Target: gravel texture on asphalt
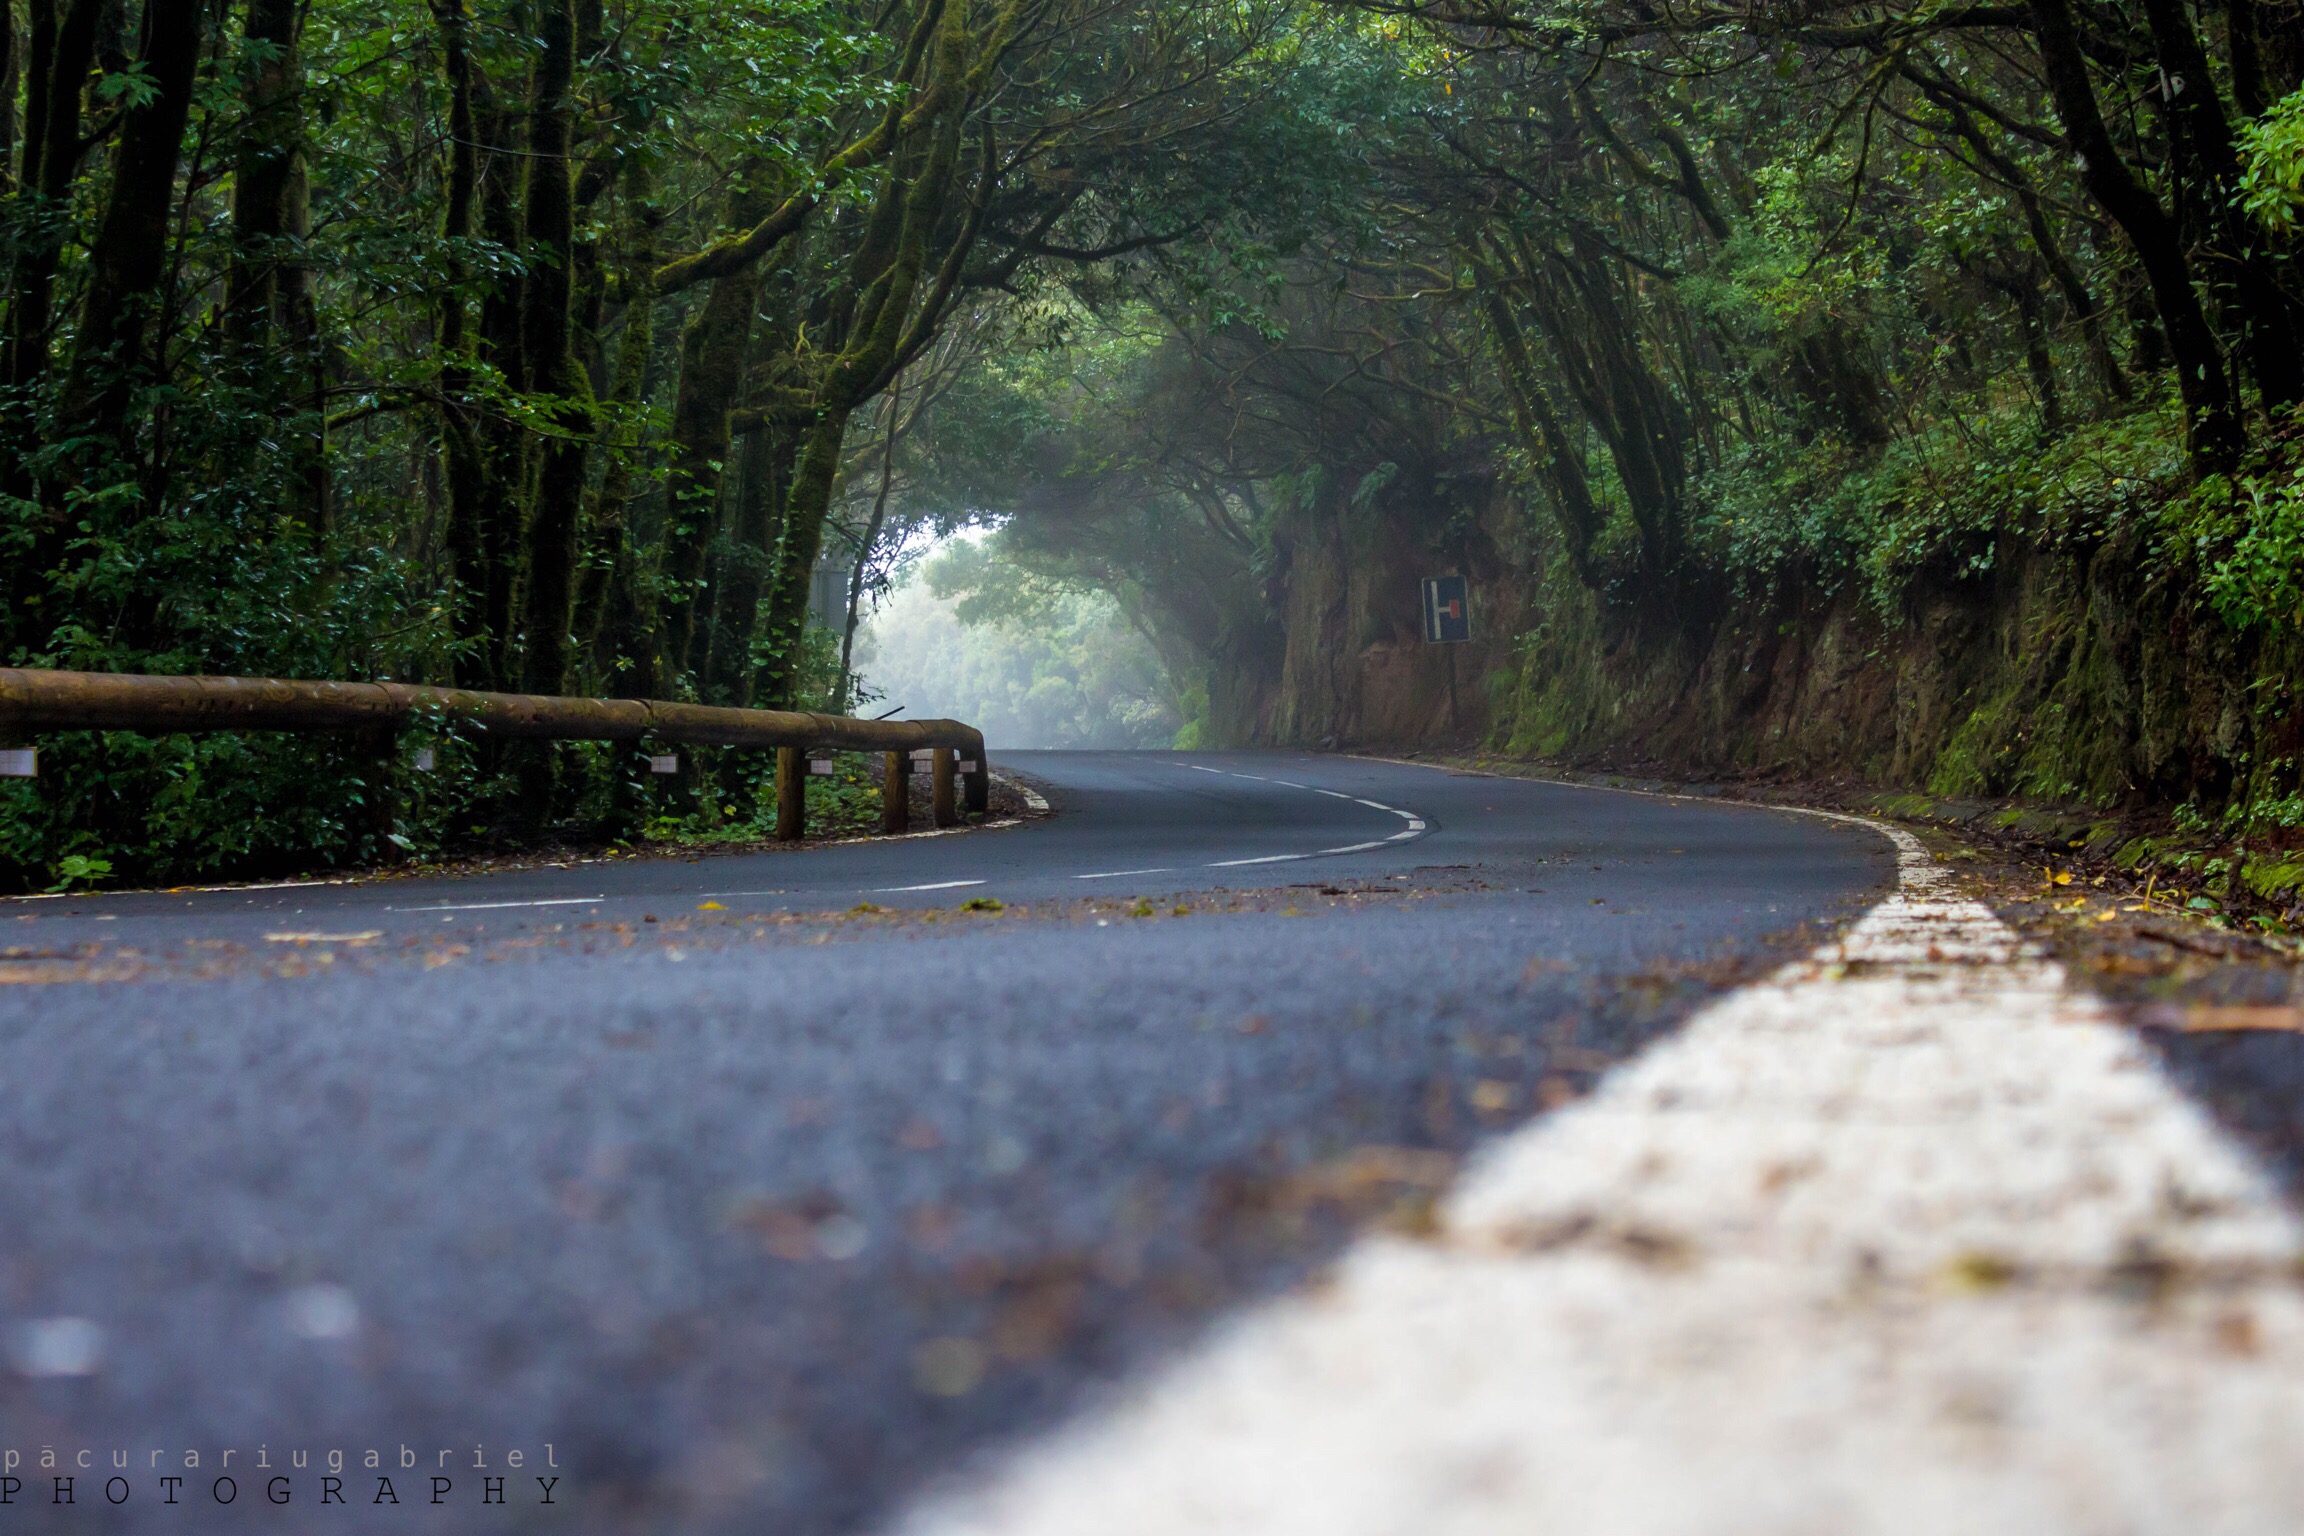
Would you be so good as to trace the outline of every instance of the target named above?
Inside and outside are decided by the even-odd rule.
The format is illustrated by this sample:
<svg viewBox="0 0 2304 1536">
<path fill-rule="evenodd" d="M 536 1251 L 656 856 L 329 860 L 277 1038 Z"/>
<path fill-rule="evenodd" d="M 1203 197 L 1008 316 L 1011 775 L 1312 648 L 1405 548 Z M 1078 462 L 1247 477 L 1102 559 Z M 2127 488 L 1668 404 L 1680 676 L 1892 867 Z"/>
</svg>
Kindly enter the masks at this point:
<svg viewBox="0 0 2304 1536">
<path fill-rule="evenodd" d="M 335 1450 L 347 1461 L 325 1529 L 839 1532 L 867 1525 L 971 1452 L 1058 1419 L 1252 1299 L 1304 1277 L 1371 1221 L 1416 1229 L 1466 1148 L 1588 1090 L 1601 1070 L 1880 895 L 1893 862 L 1875 833 L 1780 814 L 1298 755 L 1020 755 L 1002 762 L 1048 787 L 1056 817 L 1009 830 L 709 861 L 517 872 L 487 879 L 0 905 L 15 985 L 0 986 L 1 1439 L 46 1530 L 306 1529 Z M 47 1508 L 53 1475 L 75 1475 L 75 1511 Z M 41 1446 L 93 1464 L 39 1468 Z M 505 1476 L 507 1508 L 479 1502 Z M 540 1507 L 535 1474 L 562 1478 Z"/>
</svg>

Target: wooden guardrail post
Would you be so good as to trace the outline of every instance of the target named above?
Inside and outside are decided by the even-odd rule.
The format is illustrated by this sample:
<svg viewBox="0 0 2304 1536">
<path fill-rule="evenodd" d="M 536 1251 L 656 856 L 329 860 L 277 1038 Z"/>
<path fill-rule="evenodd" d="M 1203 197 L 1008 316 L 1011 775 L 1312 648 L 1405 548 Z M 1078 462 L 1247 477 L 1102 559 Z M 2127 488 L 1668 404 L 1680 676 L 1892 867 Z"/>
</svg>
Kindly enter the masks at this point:
<svg viewBox="0 0 2304 1536">
<path fill-rule="evenodd" d="M 903 833 L 909 829 L 909 791 L 910 757 L 906 751 L 889 751 L 884 756 L 883 799 L 881 829 L 884 833 Z"/>
<path fill-rule="evenodd" d="M 955 750 L 939 745 L 934 748 L 932 758 L 932 817 L 935 828 L 946 828 L 959 826 L 961 819 L 956 793 Z"/>
<path fill-rule="evenodd" d="M 380 862 L 395 862 L 400 856 L 400 847 L 390 840 L 396 831 L 402 790 L 397 760 L 397 731 L 387 723 L 363 726 L 350 734 L 361 776 L 363 804 L 376 855 Z"/>
<path fill-rule="evenodd" d="M 989 811 L 989 781 L 988 766 L 982 746 L 978 744 L 974 749 L 959 749 L 961 778 L 964 791 L 964 804 L 967 814 L 983 815 Z"/>
<path fill-rule="evenodd" d="M 775 834 L 780 840 L 795 841 L 804 839 L 808 766 L 802 747 L 781 745 L 776 752 L 776 811 Z"/>
</svg>

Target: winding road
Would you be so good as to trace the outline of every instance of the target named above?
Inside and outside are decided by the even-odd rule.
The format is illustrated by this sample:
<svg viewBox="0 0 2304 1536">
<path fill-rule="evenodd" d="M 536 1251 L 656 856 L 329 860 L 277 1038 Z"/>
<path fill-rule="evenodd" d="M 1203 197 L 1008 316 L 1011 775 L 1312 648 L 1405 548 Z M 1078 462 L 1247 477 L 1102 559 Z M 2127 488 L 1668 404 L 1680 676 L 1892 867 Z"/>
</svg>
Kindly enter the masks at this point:
<svg viewBox="0 0 2304 1536">
<path fill-rule="evenodd" d="M 4 1529 L 837 1533 L 887 1523 L 943 1473 L 1068 1419 L 1318 1270 L 1364 1231 L 1414 1229 L 1467 1151 L 1578 1097 L 1721 990 L 1792 957 L 1893 888 L 1896 851 L 1873 830 L 1770 811 L 1303 754 L 1016 754 L 998 762 L 1044 791 L 1055 814 L 1008 827 L 704 860 L 623 861 L 483 876 L 0 902 L 0 1191 L 0 1455 Z"/>
</svg>

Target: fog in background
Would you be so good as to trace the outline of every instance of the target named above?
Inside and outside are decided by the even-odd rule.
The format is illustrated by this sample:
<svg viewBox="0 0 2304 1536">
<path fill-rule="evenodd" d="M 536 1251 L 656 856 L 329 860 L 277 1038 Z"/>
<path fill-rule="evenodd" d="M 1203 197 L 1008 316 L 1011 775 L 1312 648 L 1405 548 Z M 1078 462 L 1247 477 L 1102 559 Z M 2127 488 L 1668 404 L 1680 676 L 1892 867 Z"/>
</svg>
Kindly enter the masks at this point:
<svg viewBox="0 0 2304 1536">
<path fill-rule="evenodd" d="M 936 579 L 964 563 L 978 582 L 984 573 L 980 551 L 964 535 L 941 554 L 915 563 L 859 630 L 856 665 L 866 693 L 855 712 L 874 716 L 900 705 L 903 718 L 956 718 L 981 728 L 991 748 L 1163 748 L 1171 745 L 1184 719 L 1155 650 L 1108 595 L 1064 593 L 1036 595 L 1022 611 L 981 617 L 984 604 Z"/>
</svg>

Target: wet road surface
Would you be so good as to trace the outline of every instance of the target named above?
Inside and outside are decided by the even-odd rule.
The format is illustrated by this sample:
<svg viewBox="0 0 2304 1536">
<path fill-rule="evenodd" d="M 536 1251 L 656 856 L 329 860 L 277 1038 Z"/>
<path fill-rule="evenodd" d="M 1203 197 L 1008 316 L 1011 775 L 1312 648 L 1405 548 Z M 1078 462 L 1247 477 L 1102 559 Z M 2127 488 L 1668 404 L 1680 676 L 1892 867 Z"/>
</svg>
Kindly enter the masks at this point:
<svg viewBox="0 0 2304 1536">
<path fill-rule="evenodd" d="M 1 1463 L 13 1453 L 24 1529 L 831 1532 L 869 1527 L 932 1475 L 1093 1400 L 1104 1385 L 1178 1350 L 1239 1304 L 1307 1276 L 1360 1224 L 1417 1222 L 1463 1150 L 1577 1094 L 1716 990 L 1868 905 L 1893 879 L 1892 852 L 1873 832 L 1777 813 L 1320 755 L 1011 754 L 1058 814 L 1014 828 L 691 862 L 626 862 L 474 878 L 0 903 L 0 1054 Z"/>
</svg>

